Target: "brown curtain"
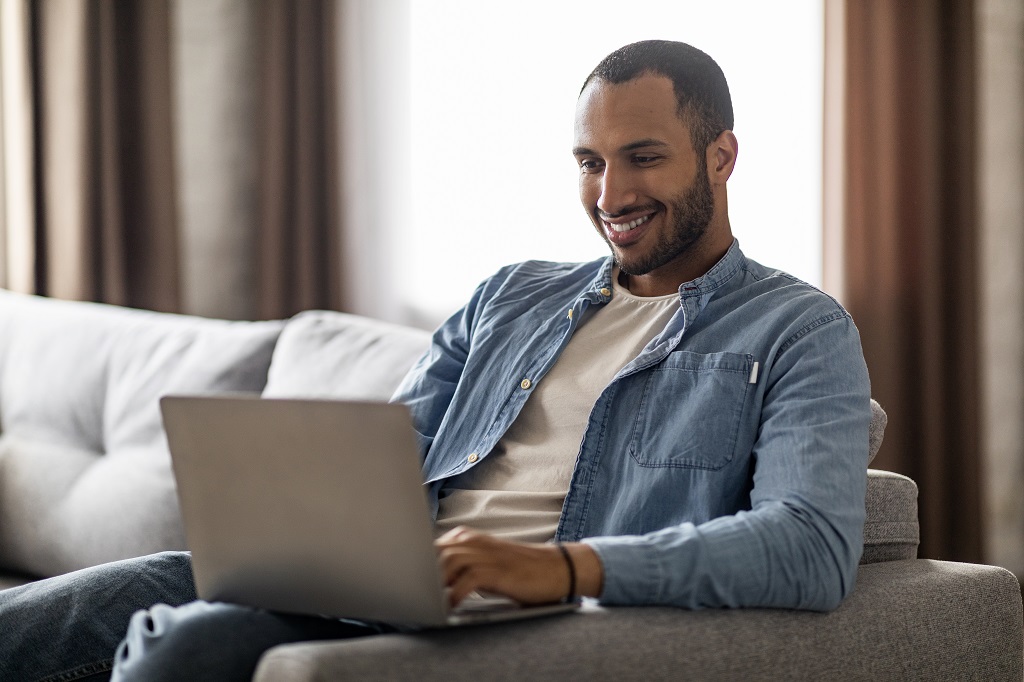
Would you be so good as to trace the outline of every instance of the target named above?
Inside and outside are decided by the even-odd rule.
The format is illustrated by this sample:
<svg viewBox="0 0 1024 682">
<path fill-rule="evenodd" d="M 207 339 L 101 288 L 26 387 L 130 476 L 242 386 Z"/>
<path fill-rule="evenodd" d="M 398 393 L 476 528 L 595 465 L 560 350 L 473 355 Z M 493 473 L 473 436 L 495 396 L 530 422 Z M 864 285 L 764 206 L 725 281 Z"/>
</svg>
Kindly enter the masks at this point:
<svg viewBox="0 0 1024 682">
<path fill-rule="evenodd" d="M 976 204 L 973 2 L 962 0 L 859 0 L 846 2 L 846 184 L 845 278 L 846 304 L 860 328 L 875 395 L 890 415 L 884 444 L 874 465 L 914 477 L 920 487 L 921 557 L 979 562 L 982 558 L 979 427 L 979 355 Z"/>
<path fill-rule="evenodd" d="M 0 254 L 26 261 L 10 272 L 31 271 L 16 288 L 55 297 L 100 301 L 165 311 L 186 312 L 184 300 L 209 300 L 218 291 L 184 293 L 184 287 L 204 287 L 201 268 L 217 267 L 217 258 L 183 263 L 196 253 L 195 229 L 185 229 L 182 220 L 196 212 L 219 215 L 207 202 L 223 199 L 224 206 L 255 205 L 258 228 L 218 242 L 244 244 L 228 255 L 232 268 L 258 284 L 245 300 L 222 308 L 225 316 L 285 317 L 306 308 L 339 308 L 337 172 L 334 59 L 334 3 L 330 0 L 264 0 L 232 9 L 235 15 L 255 16 L 254 22 L 224 22 L 227 30 L 253 31 L 257 39 L 243 42 L 253 51 L 243 56 L 261 64 L 254 81 L 215 83 L 214 88 L 253 88 L 260 105 L 246 114 L 257 121 L 253 145 L 260 160 L 258 172 L 236 166 L 236 176 L 253 178 L 191 196 L 180 181 L 177 141 L 197 132 L 179 124 L 188 117 L 176 116 L 176 78 L 197 82 L 195 75 L 174 70 L 188 61 L 174 59 L 176 50 L 190 49 L 190 40 L 217 40 L 207 33 L 175 39 L 175 12 L 209 0 L 12 0 L 24 8 L 32 134 L 29 158 L 4 157 L 3 177 L 31 176 L 31 210 L 2 209 L 0 239 L 19 248 L 0 248 Z M 213 137 L 185 147 L 192 150 L 221 142 Z M 13 214 L 32 216 L 29 224 L 11 224 Z M 12 286 L 13 277 L 0 269 L 0 286 Z M 204 160 L 190 157 L 190 170 Z"/>
<path fill-rule="evenodd" d="M 38 0 L 30 5 L 34 92 L 36 216 L 35 292 L 63 298 L 94 300 L 164 310 L 178 310 L 177 251 L 171 130 L 168 2 L 164 0 L 145 2 L 69 2 L 65 0 Z"/>
<path fill-rule="evenodd" d="M 265 0 L 261 8 L 265 50 L 262 73 L 263 119 L 260 132 L 262 149 L 260 173 L 261 218 L 259 287 L 259 311 L 263 318 L 284 318 L 304 309 L 323 308 L 340 309 L 338 214 L 337 139 L 335 133 L 335 58 L 332 50 L 335 2 L 331 0 Z"/>
</svg>

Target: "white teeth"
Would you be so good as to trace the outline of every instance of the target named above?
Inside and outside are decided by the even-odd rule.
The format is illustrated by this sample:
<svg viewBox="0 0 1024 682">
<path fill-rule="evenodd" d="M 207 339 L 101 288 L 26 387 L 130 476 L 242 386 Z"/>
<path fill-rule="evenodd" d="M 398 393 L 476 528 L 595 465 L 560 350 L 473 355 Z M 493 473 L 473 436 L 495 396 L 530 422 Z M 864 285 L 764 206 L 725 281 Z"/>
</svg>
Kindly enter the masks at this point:
<svg viewBox="0 0 1024 682">
<path fill-rule="evenodd" d="M 634 229 L 648 220 L 652 216 L 647 215 L 627 223 L 619 224 L 611 223 L 607 223 L 615 232 L 625 232 Z"/>
</svg>

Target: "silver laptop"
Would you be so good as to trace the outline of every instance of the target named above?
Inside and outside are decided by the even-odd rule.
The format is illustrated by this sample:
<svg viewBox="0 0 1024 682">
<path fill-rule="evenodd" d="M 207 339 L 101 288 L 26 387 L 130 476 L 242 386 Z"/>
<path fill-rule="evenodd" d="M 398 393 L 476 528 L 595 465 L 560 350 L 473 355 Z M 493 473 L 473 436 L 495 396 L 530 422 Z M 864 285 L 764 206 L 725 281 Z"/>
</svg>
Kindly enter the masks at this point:
<svg viewBox="0 0 1024 682">
<path fill-rule="evenodd" d="M 433 530 L 410 416 L 406 406 L 373 402 L 262 399 L 248 396 L 168 396 L 160 400 L 199 597 L 207 600 L 231 602 L 296 613 L 316 614 L 414 626 L 439 627 L 537 616 L 573 610 L 574 603 L 523 608 L 508 600 L 466 599 L 458 610 L 450 610 L 433 544 Z"/>
</svg>

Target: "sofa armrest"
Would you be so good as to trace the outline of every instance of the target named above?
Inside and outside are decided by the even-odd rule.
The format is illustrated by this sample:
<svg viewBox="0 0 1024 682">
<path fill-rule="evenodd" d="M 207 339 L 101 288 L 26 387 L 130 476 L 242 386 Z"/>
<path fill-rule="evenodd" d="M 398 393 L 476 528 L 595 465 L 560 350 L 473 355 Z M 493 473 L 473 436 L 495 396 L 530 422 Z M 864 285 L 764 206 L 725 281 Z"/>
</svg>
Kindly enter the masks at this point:
<svg viewBox="0 0 1024 682">
<path fill-rule="evenodd" d="M 954 679 L 1021 680 L 1024 667 L 1021 596 L 1018 582 L 1010 572 L 995 567 L 925 560 L 908 560 L 861 565 L 855 590 L 839 608 L 827 614 L 765 609 L 689 611 L 667 607 L 604 608 L 590 604 L 578 613 L 530 621 L 412 634 L 392 634 L 345 641 L 288 645 L 274 648 L 263 657 L 254 679 L 258 682 L 363 679 L 414 680 L 419 682 L 486 679 L 593 680 L 650 679 L 838 679 L 851 680 Z"/>
<path fill-rule="evenodd" d="M 860 564 L 917 558 L 919 540 L 918 507 L 918 489 L 916 483 L 906 476 L 882 470 L 867 469 L 868 478 L 865 503 L 866 509 L 866 519 L 864 529 L 864 548 Z"/>
</svg>

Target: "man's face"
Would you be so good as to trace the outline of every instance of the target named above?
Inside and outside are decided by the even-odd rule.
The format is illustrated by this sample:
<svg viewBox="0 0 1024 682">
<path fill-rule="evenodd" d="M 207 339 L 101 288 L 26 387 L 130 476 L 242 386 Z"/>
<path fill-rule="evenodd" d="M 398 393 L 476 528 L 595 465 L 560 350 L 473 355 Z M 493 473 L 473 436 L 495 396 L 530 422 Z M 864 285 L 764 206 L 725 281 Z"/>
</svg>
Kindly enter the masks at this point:
<svg viewBox="0 0 1024 682">
<path fill-rule="evenodd" d="M 706 232 L 714 214 L 714 200 L 706 169 L 705 150 L 693 151 L 688 125 L 679 117 L 672 81 L 663 76 L 645 75 L 618 85 L 599 80 L 592 81 L 580 96 L 576 113 L 574 154 L 580 167 L 580 198 L 599 233 L 606 240 L 621 271 L 631 276 L 660 275 L 677 268 Z"/>
</svg>

